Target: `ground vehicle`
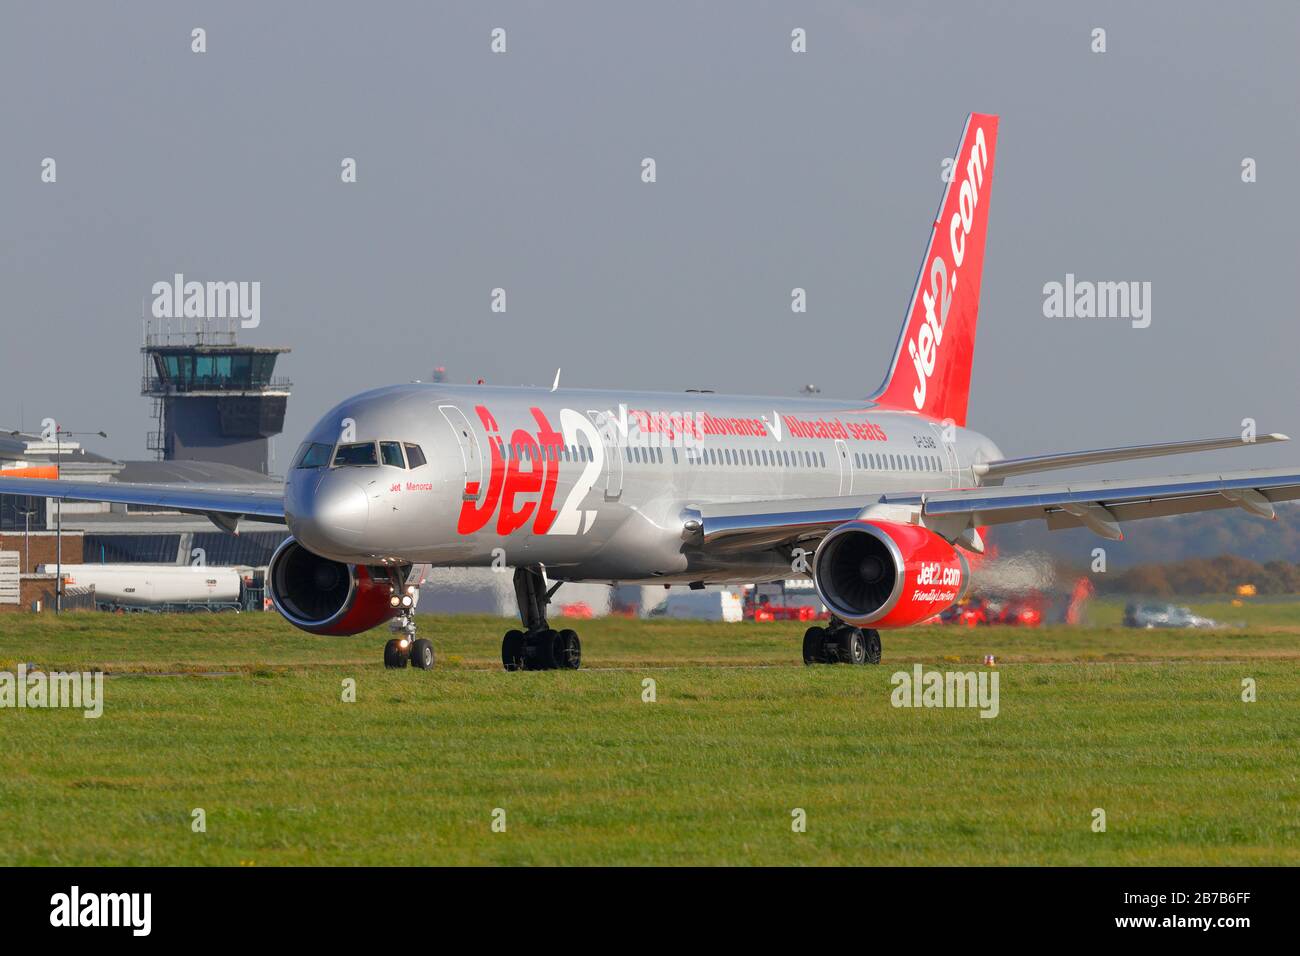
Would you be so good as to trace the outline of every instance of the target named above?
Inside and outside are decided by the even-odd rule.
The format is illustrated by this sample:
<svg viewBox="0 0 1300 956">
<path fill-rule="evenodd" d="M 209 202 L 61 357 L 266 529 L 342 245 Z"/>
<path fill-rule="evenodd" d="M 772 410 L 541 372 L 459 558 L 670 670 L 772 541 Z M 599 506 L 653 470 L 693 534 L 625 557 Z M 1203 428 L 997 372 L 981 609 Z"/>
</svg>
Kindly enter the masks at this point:
<svg viewBox="0 0 1300 956">
<path fill-rule="evenodd" d="M 1197 629 L 1212 628 L 1218 626 L 1214 620 L 1193 613 L 1188 607 L 1162 603 L 1131 603 L 1126 606 L 1123 621 L 1124 626 L 1138 628 L 1190 628 Z"/>
<path fill-rule="evenodd" d="M 62 569 L 68 584 L 73 586 L 94 587 L 97 605 L 108 608 L 151 609 L 163 608 L 238 609 L 242 607 L 243 582 L 241 573 L 237 568 L 176 565 L 129 564 L 63 564 Z M 40 565 L 37 571 L 55 573 L 55 565 Z"/>
<path fill-rule="evenodd" d="M 1009 626 L 1034 627 L 1041 626 L 1044 616 L 1040 601 L 1028 595 L 1003 599 L 996 603 L 996 608 L 988 623 Z"/>
<path fill-rule="evenodd" d="M 746 589 L 744 601 L 744 619 L 760 622 L 829 620 L 830 615 L 811 583 L 798 582 L 794 584 L 787 582 L 779 582 L 772 584 L 759 584 Z"/>
<path fill-rule="evenodd" d="M 743 620 L 742 600 L 738 594 L 729 590 L 707 591 L 696 590 L 669 594 L 665 602 L 651 611 L 651 616 L 659 616 L 676 619 L 710 620 L 732 622 Z"/>
<path fill-rule="evenodd" d="M 934 619 L 937 623 L 956 624 L 967 627 L 973 627 L 989 623 L 985 600 L 981 597 L 972 597 L 948 608 Z"/>
<path fill-rule="evenodd" d="M 1043 623 L 1044 615 L 1041 599 L 1034 596 L 974 596 L 947 609 L 935 619 L 938 623 L 957 624 L 967 627 L 992 624 L 1006 626 L 1038 627 Z"/>
</svg>

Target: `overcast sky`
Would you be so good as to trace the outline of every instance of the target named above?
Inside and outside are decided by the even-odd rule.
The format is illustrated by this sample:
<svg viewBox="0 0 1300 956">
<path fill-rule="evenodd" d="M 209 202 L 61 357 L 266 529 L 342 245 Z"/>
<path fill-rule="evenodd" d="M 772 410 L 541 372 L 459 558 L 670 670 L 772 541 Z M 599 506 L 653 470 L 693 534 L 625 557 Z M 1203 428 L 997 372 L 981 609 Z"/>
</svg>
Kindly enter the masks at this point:
<svg viewBox="0 0 1300 956">
<path fill-rule="evenodd" d="M 448 368 L 450 380 L 548 384 L 562 365 L 564 384 L 793 394 L 808 381 L 837 398 L 874 391 L 891 356 L 941 190 L 940 171 L 970 110 L 1001 114 L 969 423 L 1014 453 L 1237 433 L 1244 416 L 1300 437 L 1296 382 L 1300 105 L 1300 3 L 845 3 L 20 3 L 10 0 L 0 21 L 0 284 L 6 297 L 0 363 L 0 426 L 56 417 L 70 430 L 107 430 L 110 440 L 89 447 L 123 458 L 144 458 L 149 402 L 139 396 L 141 316 L 152 285 L 181 271 L 188 279 L 260 281 L 262 322 L 243 341 L 294 348 L 279 367 L 295 381 L 278 467 L 312 422 L 344 394 Z M 1151 324 L 1044 318 L 1043 285 L 1069 274 L 1088 280 L 1151 282 Z M 1300 461 L 1299 444 L 1205 458 L 1237 468 Z M 793 287 L 807 289 L 808 314 L 790 313 Z M 357 159 L 358 183 L 341 183 L 342 158 Z M 492 288 L 506 289 L 507 313 L 489 311 Z M 191 53 L 192 28 L 207 30 L 207 53 Z M 489 51 L 494 27 L 506 29 L 507 54 Z M 642 158 L 655 158 L 658 182 L 641 182 Z M 791 52 L 792 29 L 807 30 L 807 53 Z M 56 159 L 57 183 L 41 183 L 43 158 Z M 1243 158 L 1257 161 L 1257 182 L 1242 183 Z M 1106 53 L 1091 52 L 1095 27 L 1106 29 Z"/>
</svg>

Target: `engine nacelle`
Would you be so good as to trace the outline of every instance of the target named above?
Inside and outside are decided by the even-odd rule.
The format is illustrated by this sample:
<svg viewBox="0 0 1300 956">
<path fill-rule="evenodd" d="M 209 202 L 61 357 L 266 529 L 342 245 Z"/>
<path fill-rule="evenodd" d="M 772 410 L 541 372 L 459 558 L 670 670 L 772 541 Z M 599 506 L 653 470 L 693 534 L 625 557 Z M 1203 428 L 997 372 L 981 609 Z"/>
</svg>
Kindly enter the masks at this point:
<svg viewBox="0 0 1300 956">
<path fill-rule="evenodd" d="M 961 599 L 970 585 L 969 563 L 950 543 L 926 528 L 883 521 L 855 520 L 836 527 L 823 538 L 814 556 L 812 570 L 815 586 L 824 604 L 838 618 L 856 627 L 887 628 L 905 627 L 929 619 Z"/>
<path fill-rule="evenodd" d="M 368 567 L 341 563 L 314 554 L 289 536 L 271 557 L 266 573 L 266 588 L 277 610 L 292 624 L 311 633 L 334 636 L 347 636 L 374 628 L 397 615 L 400 609 L 391 605 L 392 591 L 389 581 L 372 575 Z"/>
</svg>

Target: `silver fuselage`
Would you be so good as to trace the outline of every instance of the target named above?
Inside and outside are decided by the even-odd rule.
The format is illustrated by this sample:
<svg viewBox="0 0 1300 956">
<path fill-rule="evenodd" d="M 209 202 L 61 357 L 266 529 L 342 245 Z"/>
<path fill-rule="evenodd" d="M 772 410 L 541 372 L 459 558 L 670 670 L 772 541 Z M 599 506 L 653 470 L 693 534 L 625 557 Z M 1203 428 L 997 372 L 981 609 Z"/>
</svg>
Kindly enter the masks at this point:
<svg viewBox="0 0 1300 956">
<path fill-rule="evenodd" d="M 913 414 L 880 410 L 865 402 L 680 393 L 413 384 L 375 389 L 347 399 L 322 417 L 305 441 L 321 445 L 393 441 L 419 446 L 427 463 L 415 468 L 381 464 L 292 468 L 286 477 L 285 510 L 290 531 L 310 551 L 347 563 L 509 567 L 542 564 L 552 579 L 664 583 L 753 581 L 789 576 L 788 558 L 772 551 L 709 556 L 684 544 L 684 523 L 690 509 L 711 504 L 902 493 L 976 485 L 971 464 L 1001 457 L 991 440 L 968 429 L 944 426 Z"/>
</svg>

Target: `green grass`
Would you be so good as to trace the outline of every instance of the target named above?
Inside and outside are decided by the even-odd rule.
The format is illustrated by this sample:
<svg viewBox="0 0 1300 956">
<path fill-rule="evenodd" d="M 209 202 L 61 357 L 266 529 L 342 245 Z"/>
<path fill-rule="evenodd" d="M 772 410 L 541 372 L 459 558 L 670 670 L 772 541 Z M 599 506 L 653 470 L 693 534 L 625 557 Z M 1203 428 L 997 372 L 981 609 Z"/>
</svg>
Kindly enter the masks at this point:
<svg viewBox="0 0 1300 956">
<path fill-rule="evenodd" d="M 504 674 L 496 658 L 504 621 L 488 618 L 423 619 L 422 630 L 438 641 L 439 670 L 387 672 L 378 664 L 382 632 L 339 640 L 303 636 L 272 615 L 197 617 L 69 616 L 0 616 L 0 666 L 29 660 L 51 668 L 108 668 L 104 717 L 91 721 L 72 711 L 0 711 L 0 864 L 728 864 L 944 864 L 1300 864 L 1300 670 L 1300 629 L 1209 633 L 932 628 L 886 635 L 883 667 L 804 667 L 797 664 L 799 627 L 607 620 L 583 622 L 584 671 Z M 998 656 L 1001 714 L 990 721 L 973 710 L 894 709 L 889 675 L 915 662 L 972 669 L 986 652 Z M 1258 681 L 1258 703 L 1240 701 L 1243 677 Z M 791 809 L 807 811 L 807 833 L 791 832 Z M 191 833 L 191 810 L 206 810 L 207 833 Z M 1107 833 L 1091 832 L 1092 810 L 1107 810 Z M 345 678 L 356 679 L 357 703 L 339 699 Z M 642 703 L 644 678 L 657 682 L 657 703 Z M 506 810 L 506 833 L 491 832 L 493 809 Z"/>
</svg>

